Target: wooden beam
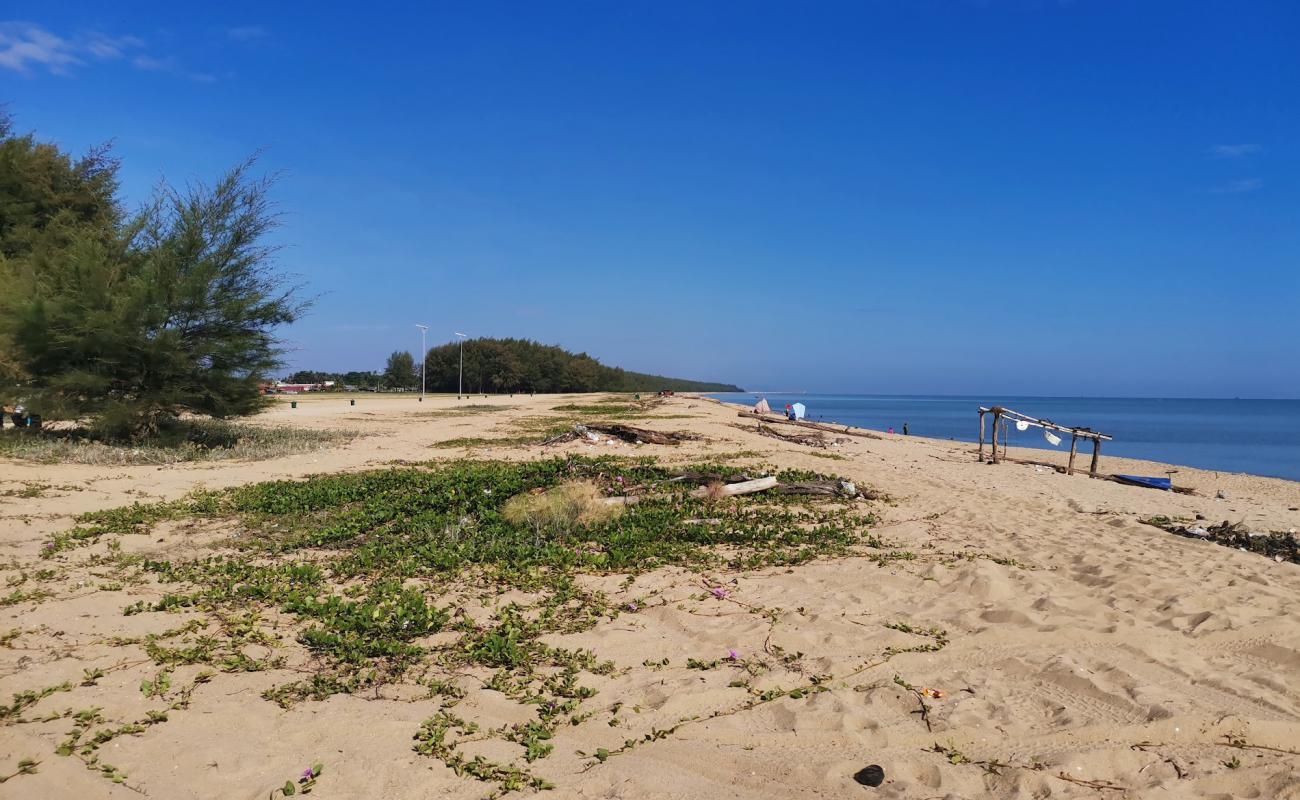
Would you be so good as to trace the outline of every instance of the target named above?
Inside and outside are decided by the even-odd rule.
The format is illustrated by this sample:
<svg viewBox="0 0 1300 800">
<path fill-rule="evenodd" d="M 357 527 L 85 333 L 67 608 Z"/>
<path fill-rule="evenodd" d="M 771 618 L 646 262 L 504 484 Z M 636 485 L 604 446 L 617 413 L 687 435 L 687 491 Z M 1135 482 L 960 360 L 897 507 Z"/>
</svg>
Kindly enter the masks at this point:
<svg viewBox="0 0 1300 800">
<path fill-rule="evenodd" d="M 1090 469 L 1090 476 L 1096 477 L 1099 465 L 1100 439 L 1093 439 L 1093 450 Z"/>
<path fill-rule="evenodd" d="M 1013 420 L 1021 420 L 1038 427 L 1079 436 L 1081 438 L 1093 439 L 1098 438 L 1109 441 L 1114 439 L 1110 436 L 1085 428 L 1063 426 L 1052 422 L 1048 420 L 1044 420 L 1029 416 L 1013 410 L 997 406 L 986 408 L 980 406 L 980 411 L 991 412 L 997 415 L 1001 415 Z"/>
<path fill-rule="evenodd" d="M 994 409 L 993 413 L 992 432 L 992 463 L 995 464 L 999 463 L 998 450 L 998 431 L 1001 413 L 999 409 Z"/>
<path fill-rule="evenodd" d="M 1077 446 L 1078 438 L 1077 434 L 1072 434 L 1070 454 L 1066 474 L 1069 475 L 1074 475 L 1074 470 L 1075 460 L 1077 452 Z"/>
<path fill-rule="evenodd" d="M 985 437 L 985 410 L 981 408 L 979 411 L 979 447 L 977 457 L 979 461 L 983 462 L 983 456 Z"/>
</svg>

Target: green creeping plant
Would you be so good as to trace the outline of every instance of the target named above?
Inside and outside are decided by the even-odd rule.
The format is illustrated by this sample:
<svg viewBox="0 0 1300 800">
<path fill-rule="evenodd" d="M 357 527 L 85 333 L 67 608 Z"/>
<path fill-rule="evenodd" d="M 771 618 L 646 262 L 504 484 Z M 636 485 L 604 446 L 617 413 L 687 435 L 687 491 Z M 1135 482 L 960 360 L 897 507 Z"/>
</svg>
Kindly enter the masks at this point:
<svg viewBox="0 0 1300 800">
<path fill-rule="evenodd" d="M 784 566 L 885 547 L 867 532 L 875 520 L 865 506 L 831 499 L 758 495 L 717 500 L 690 496 L 700 481 L 732 480 L 756 468 L 707 463 L 668 466 L 651 459 L 560 457 L 526 462 L 459 460 L 269 482 L 192 495 L 179 501 L 107 511 L 79 519 L 80 528 L 58 536 L 52 557 L 100 538 L 148 531 L 160 521 L 201 521 L 236 532 L 212 554 L 192 559 L 137 560 L 123 566 L 123 579 L 153 582 L 163 590 L 158 600 L 134 602 L 124 614 L 181 614 L 185 624 L 139 642 L 160 669 L 140 687 L 144 695 L 188 705 L 193 686 L 178 693 L 169 686 L 172 670 L 195 663 L 225 672 L 272 669 L 284 661 L 283 648 L 294 643 L 312 652 L 313 673 L 266 690 L 262 696 L 285 707 L 342 693 L 375 692 L 388 683 L 422 684 L 442 707 L 415 735 L 415 751 L 441 761 L 459 775 L 492 784 L 496 793 L 551 785 L 522 765 L 545 762 L 560 729 L 580 725 L 593 715 L 583 707 L 596 693 L 588 677 L 612 674 L 618 667 L 588 651 L 550 646 L 549 635 L 579 633 L 616 618 L 630 607 L 584 585 L 582 574 L 638 574 L 670 565 L 691 569 Z M 464 693 L 451 679 L 477 668 L 492 672 L 484 686 L 535 709 L 533 718 L 514 727 L 482 731 L 448 712 Z M 585 515 L 577 505 L 564 514 L 521 516 L 507 509 L 513 498 L 545 496 L 560 486 L 584 488 L 570 495 L 604 506 L 603 498 L 635 493 L 640 502 L 620 506 L 619 512 Z M 519 745 L 519 763 L 500 763 L 466 755 L 459 745 L 471 737 L 503 739 Z M 272 794 L 307 793 L 313 784 L 299 779 Z M 791 473 L 788 480 L 831 479 L 811 472 Z M 706 670 L 718 664 L 693 660 L 687 666 Z M 467 613 L 470 608 L 489 608 L 488 617 Z"/>
</svg>

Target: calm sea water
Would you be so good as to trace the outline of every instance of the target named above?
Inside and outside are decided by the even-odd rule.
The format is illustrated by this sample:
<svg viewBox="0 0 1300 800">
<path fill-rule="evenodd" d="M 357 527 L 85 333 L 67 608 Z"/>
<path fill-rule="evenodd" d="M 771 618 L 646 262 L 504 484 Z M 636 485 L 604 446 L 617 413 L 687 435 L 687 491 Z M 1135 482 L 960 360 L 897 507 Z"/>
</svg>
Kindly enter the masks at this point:
<svg viewBox="0 0 1300 800">
<path fill-rule="evenodd" d="M 751 405 L 762 395 L 778 413 L 787 403 L 804 402 L 808 418 L 872 429 L 901 431 L 906 422 L 912 435 L 973 442 L 978 440 L 978 406 L 996 404 L 1067 426 L 1084 426 L 1114 436 L 1116 441 L 1103 443 L 1102 453 L 1222 471 L 1241 472 L 1300 480 L 1300 400 L 1248 400 L 917 396 L 723 393 L 708 395 L 727 402 Z M 1016 431 L 1013 426 L 1008 434 L 1011 446 L 1051 448 L 1040 430 Z M 1090 443 L 1080 443 L 1081 452 L 1090 453 Z M 1067 438 L 1058 449 L 1069 451 Z"/>
</svg>

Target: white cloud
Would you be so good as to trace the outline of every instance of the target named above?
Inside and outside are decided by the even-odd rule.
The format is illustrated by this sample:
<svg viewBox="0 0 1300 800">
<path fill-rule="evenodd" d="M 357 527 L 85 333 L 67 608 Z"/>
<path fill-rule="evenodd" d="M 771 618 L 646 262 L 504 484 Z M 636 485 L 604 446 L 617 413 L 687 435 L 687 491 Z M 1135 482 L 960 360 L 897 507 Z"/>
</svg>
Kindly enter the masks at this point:
<svg viewBox="0 0 1300 800">
<path fill-rule="evenodd" d="M 1210 148 L 1209 153 L 1218 158 L 1231 158 L 1229 159 L 1241 158 L 1261 152 L 1263 149 L 1262 145 L 1251 143 L 1245 143 L 1243 144 L 1226 144 L 1216 145 Z"/>
<path fill-rule="evenodd" d="M 146 43 L 140 38 L 132 35 L 112 36 L 99 32 L 85 32 L 70 38 L 54 34 L 33 23 L 14 21 L 0 21 L 0 67 L 29 75 L 39 68 L 58 75 L 70 74 L 74 68 L 83 66 L 92 61 L 113 61 L 129 57 L 129 65 L 137 70 L 170 73 L 198 82 L 209 83 L 217 81 L 213 74 L 186 70 L 171 57 L 160 57 L 144 52 Z"/>
<path fill-rule="evenodd" d="M 74 43 L 50 33 L 32 23 L 14 22 L 0 22 L 0 67 L 24 73 L 30 73 L 32 67 L 42 67 L 55 74 L 65 74 L 70 67 L 83 63 L 77 55 L 78 48 Z"/>
<path fill-rule="evenodd" d="M 121 58 L 126 50 L 142 48 L 145 44 L 140 38 L 133 36 L 111 37 L 100 34 L 93 34 L 86 39 L 84 46 L 85 50 L 96 58 L 107 60 Z"/>
</svg>

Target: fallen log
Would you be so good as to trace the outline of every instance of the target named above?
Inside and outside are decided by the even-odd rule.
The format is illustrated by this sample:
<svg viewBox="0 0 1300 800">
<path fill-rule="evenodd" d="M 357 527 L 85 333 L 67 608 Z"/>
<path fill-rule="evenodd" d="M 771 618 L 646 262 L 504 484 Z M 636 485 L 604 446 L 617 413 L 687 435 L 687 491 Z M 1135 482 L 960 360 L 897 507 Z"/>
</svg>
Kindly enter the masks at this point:
<svg viewBox="0 0 1300 800">
<path fill-rule="evenodd" d="M 572 429 L 547 439 L 540 444 L 546 446 L 582 439 L 593 441 L 600 441 L 600 434 L 634 444 L 646 443 L 664 445 L 676 445 L 683 441 L 700 440 L 700 435 L 682 431 L 676 432 L 664 432 L 618 424 L 579 424 L 574 425 Z"/>
<path fill-rule="evenodd" d="M 691 492 L 691 496 L 696 498 L 711 497 L 715 498 L 728 497 L 749 494 L 776 488 L 779 484 L 776 477 L 771 476 L 752 480 L 729 484 L 713 484 L 697 488 Z"/>
<path fill-rule="evenodd" d="M 608 435 L 632 443 L 644 443 L 666 445 L 676 445 L 683 441 L 689 441 L 701 439 L 699 435 L 683 431 L 673 432 L 663 432 L 620 424 L 591 424 L 586 426 L 588 430 Z"/>
<path fill-rule="evenodd" d="M 758 425 L 758 432 L 762 435 L 788 442 L 823 449 L 829 446 L 823 434 L 819 432 L 803 435 L 793 433 L 789 434 L 783 433 L 769 426 L 765 425 L 760 421 Z M 745 426 L 737 426 L 743 429 Z"/>
<path fill-rule="evenodd" d="M 846 480 L 821 480 L 819 481 L 809 481 L 781 484 L 776 489 L 776 493 L 783 495 L 828 496 L 852 498 L 862 496 L 871 499 L 876 499 L 874 490 L 860 494 L 855 484 Z"/>
<path fill-rule="evenodd" d="M 743 418 L 757 419 L 762 422 L 800 426 L 828 432 L 873 439 L 883 439 L 883 436 L 867 431 L 846 426 L 840 426 L 802 420 L 791 420 L 785 417 L 765 414 L 758 414 L 752 411 L 738 411 L 738 417 Z"/>
</svg>

